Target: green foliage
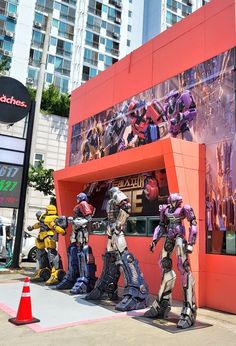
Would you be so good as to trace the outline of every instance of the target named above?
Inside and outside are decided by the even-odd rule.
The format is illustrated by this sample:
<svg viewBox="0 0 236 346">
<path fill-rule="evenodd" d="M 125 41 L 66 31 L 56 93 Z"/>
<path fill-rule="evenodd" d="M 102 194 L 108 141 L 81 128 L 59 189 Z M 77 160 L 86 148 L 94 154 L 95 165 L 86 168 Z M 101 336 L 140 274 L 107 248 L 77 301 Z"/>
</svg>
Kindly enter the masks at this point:
<svg viewBox="0 0 236 346">
<path fill-rule="evenodd" d="M 10 69 L 10 61 L 9 57 L 7 57 L 3 56 L 0 61 L 0 73 L 7 71 Z"/>
<path fill-rule="evenodd" d="M 27 89 L 32 100 L 35 100 L 36 94 L 36 89 L 29 86 L 27 86 Z"/>
<path fill-rule="evenodd" d="M 28 186 L 32 187 L 37 191 L 43 192 L 44 196 L 55 196 L 54 192 L 54 184 L 52 174 L 54 170 L 52 169 L 47 169 L 43 167 L 43 161 L 40 161 L 36 167 L 32 166 L 31 165 L 28 174 Z"/>
<path fill-rule="evenodd" d="M 67 117 L 69 116 L 69 112 L 70 102 L 69 94 L 60 93 L 60 92 L 52 83 L 48 88 L 43 90 L 41 104 L 41 110 L 47 113 L 48 114 L 53 114 L 61 116 L 65 116 Z M 35 98 L 36 93 L 36 89 L 32 88 L 33 87 L 28 87 L 28 90 L 32 99 L 34 100 Z"/>
</svg>

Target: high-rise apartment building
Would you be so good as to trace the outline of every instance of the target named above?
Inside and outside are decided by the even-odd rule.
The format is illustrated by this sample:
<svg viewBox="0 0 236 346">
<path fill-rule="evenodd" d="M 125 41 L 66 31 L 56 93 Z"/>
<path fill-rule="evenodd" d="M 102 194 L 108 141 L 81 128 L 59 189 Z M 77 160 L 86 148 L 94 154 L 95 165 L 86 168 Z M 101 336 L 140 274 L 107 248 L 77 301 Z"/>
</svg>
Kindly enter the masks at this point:
<svg viewBox="0 0 236 346">
<path fill-rule="evenodd" d="M 93 77 L 122 58 L 140 45 L 166 29 L 188 15 L 208 1 L 201 0 L 87 0 L 0 0 L 0 57 L 8 58 L 10 65 L 10 76 L 30 85 L 37 87 L 38 77 L 48 17 L 48 13 L 52 13 L 52 19 L 45 77 L 45 85 L 53 84 L 63 92 L 69 92 L 82 83 Z"/>
</svg>

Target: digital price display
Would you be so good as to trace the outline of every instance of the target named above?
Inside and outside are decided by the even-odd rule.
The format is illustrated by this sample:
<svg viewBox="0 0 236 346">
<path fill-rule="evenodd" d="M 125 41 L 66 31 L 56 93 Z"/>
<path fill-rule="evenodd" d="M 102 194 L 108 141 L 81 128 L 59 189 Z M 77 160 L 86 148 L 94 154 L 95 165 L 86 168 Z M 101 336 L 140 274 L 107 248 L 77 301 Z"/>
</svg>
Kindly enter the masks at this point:
<svg viewBox="0 0 236 346">
<path fill-rule="evenodd" d="M 21 187 L 22 175 L 23 171 L 23 167 L 21 166 L 14 165 L 10 164 L 6 164 L 0 163 L 0 207 L 18 208 L 19 206 L 19 202 Z"/>
</svg>

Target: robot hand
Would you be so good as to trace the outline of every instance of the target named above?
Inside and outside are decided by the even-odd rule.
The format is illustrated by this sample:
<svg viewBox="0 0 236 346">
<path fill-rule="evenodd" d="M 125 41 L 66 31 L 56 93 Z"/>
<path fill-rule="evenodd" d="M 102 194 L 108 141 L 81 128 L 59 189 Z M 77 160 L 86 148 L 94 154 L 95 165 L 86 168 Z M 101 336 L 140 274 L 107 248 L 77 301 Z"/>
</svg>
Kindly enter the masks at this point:
<svg viewBox="0 0 236 346">
<path fill-rule="evenodd" d="M 187 243 L 185 247 L 185 252 L 188 253 L 192 253 L 193 251 L 193 245 Z"/>
<path fill-rule="evenodd" d="M 156 244 L 153 240 L 152 242 L 149 246 L 150 251 L 153 253 L 155 249 L 156 245 Z"/>
<path fill-rule="evenodd" d="M 68 223 L 71 224 L 73 223 L 73 216 L 72 218 L 71 216 L 67 218 Z"/>
<path fill-rule="evenodd" d="M 32 231 L 33 229 L 33 227 L 32 226 L 28 226 L 27 229 L 28 231 Z"/>
</svg>

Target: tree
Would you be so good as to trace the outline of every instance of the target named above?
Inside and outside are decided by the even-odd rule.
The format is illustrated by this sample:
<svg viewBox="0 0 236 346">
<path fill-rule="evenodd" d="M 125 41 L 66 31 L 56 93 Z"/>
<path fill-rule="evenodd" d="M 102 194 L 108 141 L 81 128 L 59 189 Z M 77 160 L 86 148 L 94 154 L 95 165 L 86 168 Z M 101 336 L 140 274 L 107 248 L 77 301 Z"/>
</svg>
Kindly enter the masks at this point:
<svg viewBox="0 0 236 346">
<path fill-rule="evenodd" d="M 54 170 L 52 169 L 48 169 L 43 167 L 43 161 L 40 161 L 36 167 L 32 166 L 31 165 L 29 170 L 28 177 L 28 186 L 32 187 L 37 191 L 43 192 L 44 196 L 55 196 L 54 189 L 54 183 L 52 174 Z"/>
<path fill-rule="evenodd" d="M 61 93 L 52 83 L 49 87 L 43 90 L 41 104 L 41 110 L 46 112 L 50 114 L 53 114 L 61 116 L 69 116 L 70 99 L 69 94 Z M 35 99 L 36 91 L 37 90 L 31 87 L 28 87 L 28 90 L 32 99 Z"/>
<path fill-rule="evenodd" d="M 0 61 L 0 74 L 4 73 L 4 72 L 9 70 L 10 68 L 10 58 L 8 57 L 3 56 Z"/>
</svg>

